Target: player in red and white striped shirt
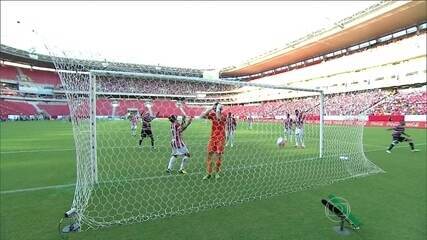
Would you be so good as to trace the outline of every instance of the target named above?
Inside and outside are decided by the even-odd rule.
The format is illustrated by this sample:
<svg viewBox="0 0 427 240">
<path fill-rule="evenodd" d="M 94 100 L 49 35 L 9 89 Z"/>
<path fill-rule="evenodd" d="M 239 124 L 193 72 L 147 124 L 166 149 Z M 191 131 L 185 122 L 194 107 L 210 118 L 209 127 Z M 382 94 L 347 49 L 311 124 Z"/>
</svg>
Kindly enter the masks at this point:
<svg viewBox="0 0 427 240">
<path fill-rule="evenodd" d="M 171 139 L 172 155 L 170 159 L 168 164 L 167 173 L 172 173 L 173 166 L 177 157 L 182 155 L 182 160 L 180 168 L 179 173 L 186 174 L 185 168 L 188 162 L 190 154 L 184 142 L 182 136 L 182 132 L 193 122 L 191 117 L 187 123 L 184 115 L 182 122 L 180 124 L 175 115 L 170 115 L 169 120 L 171 123 Z"/>
<path fill-rule="evenodd" d="M 231 147 L 233 147 L 234 139 L 234 134 L 236 129 L 237 123 L 235 118 L 233 117 L 231 112 L 228 112 L 227 116 L 226 135 L 226 146 L 228 146 L 230 144 Z"/>
</svg>

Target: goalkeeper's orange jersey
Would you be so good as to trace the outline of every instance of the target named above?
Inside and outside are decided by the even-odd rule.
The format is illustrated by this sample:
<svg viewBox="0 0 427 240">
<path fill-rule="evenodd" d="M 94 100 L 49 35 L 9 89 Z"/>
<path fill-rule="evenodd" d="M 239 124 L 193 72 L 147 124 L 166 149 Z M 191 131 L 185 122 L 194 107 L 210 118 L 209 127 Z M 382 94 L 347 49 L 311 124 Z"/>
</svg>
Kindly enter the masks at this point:
<svg viewBox="0 0 427 240">
<path fill-rule="evenodd" d="M 211 141 L 216 141 L 220 142 L 225 140 L 225 136 L 226 132 L 225 133 L 226 123 L 226 117 L 225 115 L 221 113 L 220 119 L 217 119 L 216 114 L 213 112 L 212 112 L 208 114 L 208 120 L 209 118 L 212 122 L 211 137 L 210 136 Z"/>
</svg>

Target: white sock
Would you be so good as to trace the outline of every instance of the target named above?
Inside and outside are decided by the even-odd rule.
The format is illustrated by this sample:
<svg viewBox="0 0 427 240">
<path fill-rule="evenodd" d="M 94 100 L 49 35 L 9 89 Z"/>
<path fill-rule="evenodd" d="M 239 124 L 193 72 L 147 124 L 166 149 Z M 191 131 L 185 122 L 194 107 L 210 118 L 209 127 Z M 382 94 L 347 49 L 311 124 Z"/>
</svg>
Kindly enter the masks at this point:
<svg viewBox="0 0 427 240">
<path fill-rule="evenodd" d="M 303 147 L 305 147 L 304 142 L 304 137 L 302 134 L 301 137 L 300 141 Z"/>
<path fill-rule="evenodd" d="M 169 161 L 168 168 L 168 169 L 172 170 L 174 163 L 176 159 L 176 157 L 172 156 Z"/>
<path fill-rule="evenodd" d="M 300 146 L 300 137 L 297 133 L 297 135 L 295 135 L 295 144 L 296 146 Z"/>
<path fill-rule="evenodd" d="M 186 156 L 184 156 L 181 163 L 180 170 L 181 170 L 185 169 L 186 165 L 187 167 L 188 157 Z"/>
</svg>

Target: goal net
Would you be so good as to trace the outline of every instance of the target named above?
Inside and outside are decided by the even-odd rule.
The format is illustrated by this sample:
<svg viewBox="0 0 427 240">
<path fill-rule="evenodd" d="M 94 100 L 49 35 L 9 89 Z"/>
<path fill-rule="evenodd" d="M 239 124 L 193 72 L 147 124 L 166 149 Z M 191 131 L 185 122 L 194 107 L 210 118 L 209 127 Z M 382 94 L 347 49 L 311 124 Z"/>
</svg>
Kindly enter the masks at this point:
<svg viewBox="0 0 427 240">
<path fill-rule="evenodd" d="M 75 221 L 80 225 L 82 230 L 95 229 L 116 224 L 127 224 L 141 222 L 173 215 L 193 213 L 206 209 L 308 189 L 346 179 L 382 172 L 383 171 L 367 159 L 363 150 L 363 133 L 365 118 L 360 114 L 345 114 L 339 123 L 327 118 L 328 97 L 316 90 L 287 88 L 289 87 L 205 79 L 189 70 L 176 70 L 111 63 L 104 64 L 67 58 L 53 57 L 68 100 L 74 133 L 77 167 L 77 180 L 72 208 L 76 209 Z M 207 165 L 208 151 L 220 152 L 224 148 L 221 157 L 221 167 L 215 155 L 211 156 L 212 165 L 210 178 L 203 180 L 211 170 Z M 211 128 L 214 121 L 225 124 L 225 130 Z M 289 128 L 284 127 L 288 112 L 293 120 Z M 230 120 L 225 117 L 229 112 L 237 124 L 234 131 Z M 220 114 L 220 107 L 213 105 L 219 101 L 223 107 Z M 221 143 L 212 144 L 212 137 Z M 299 111 L 300 123 L 295 110 Z M 182 136 L 176 136 L 176 131 L 180 132 Z M 179 173 L 182 168 L 186 173 Z M 184 144 L 189 154 L 183 148 Z"/>
</svg>

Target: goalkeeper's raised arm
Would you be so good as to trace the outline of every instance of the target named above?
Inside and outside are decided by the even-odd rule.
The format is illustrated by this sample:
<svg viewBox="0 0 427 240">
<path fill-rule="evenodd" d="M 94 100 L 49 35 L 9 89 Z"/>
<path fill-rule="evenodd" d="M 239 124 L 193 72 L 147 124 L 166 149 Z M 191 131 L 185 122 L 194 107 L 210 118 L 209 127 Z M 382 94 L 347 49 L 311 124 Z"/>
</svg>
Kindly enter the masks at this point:
<svg viewBox="0 0 427 240">
<path fill-rule="evenodd" d="M 213 110 L 216 110 L 218 103 L 216 103 L 211 107 L 207 108 L 200 116 L 200 118 L 208 118 L 209 113 Z"/>
</svg>

